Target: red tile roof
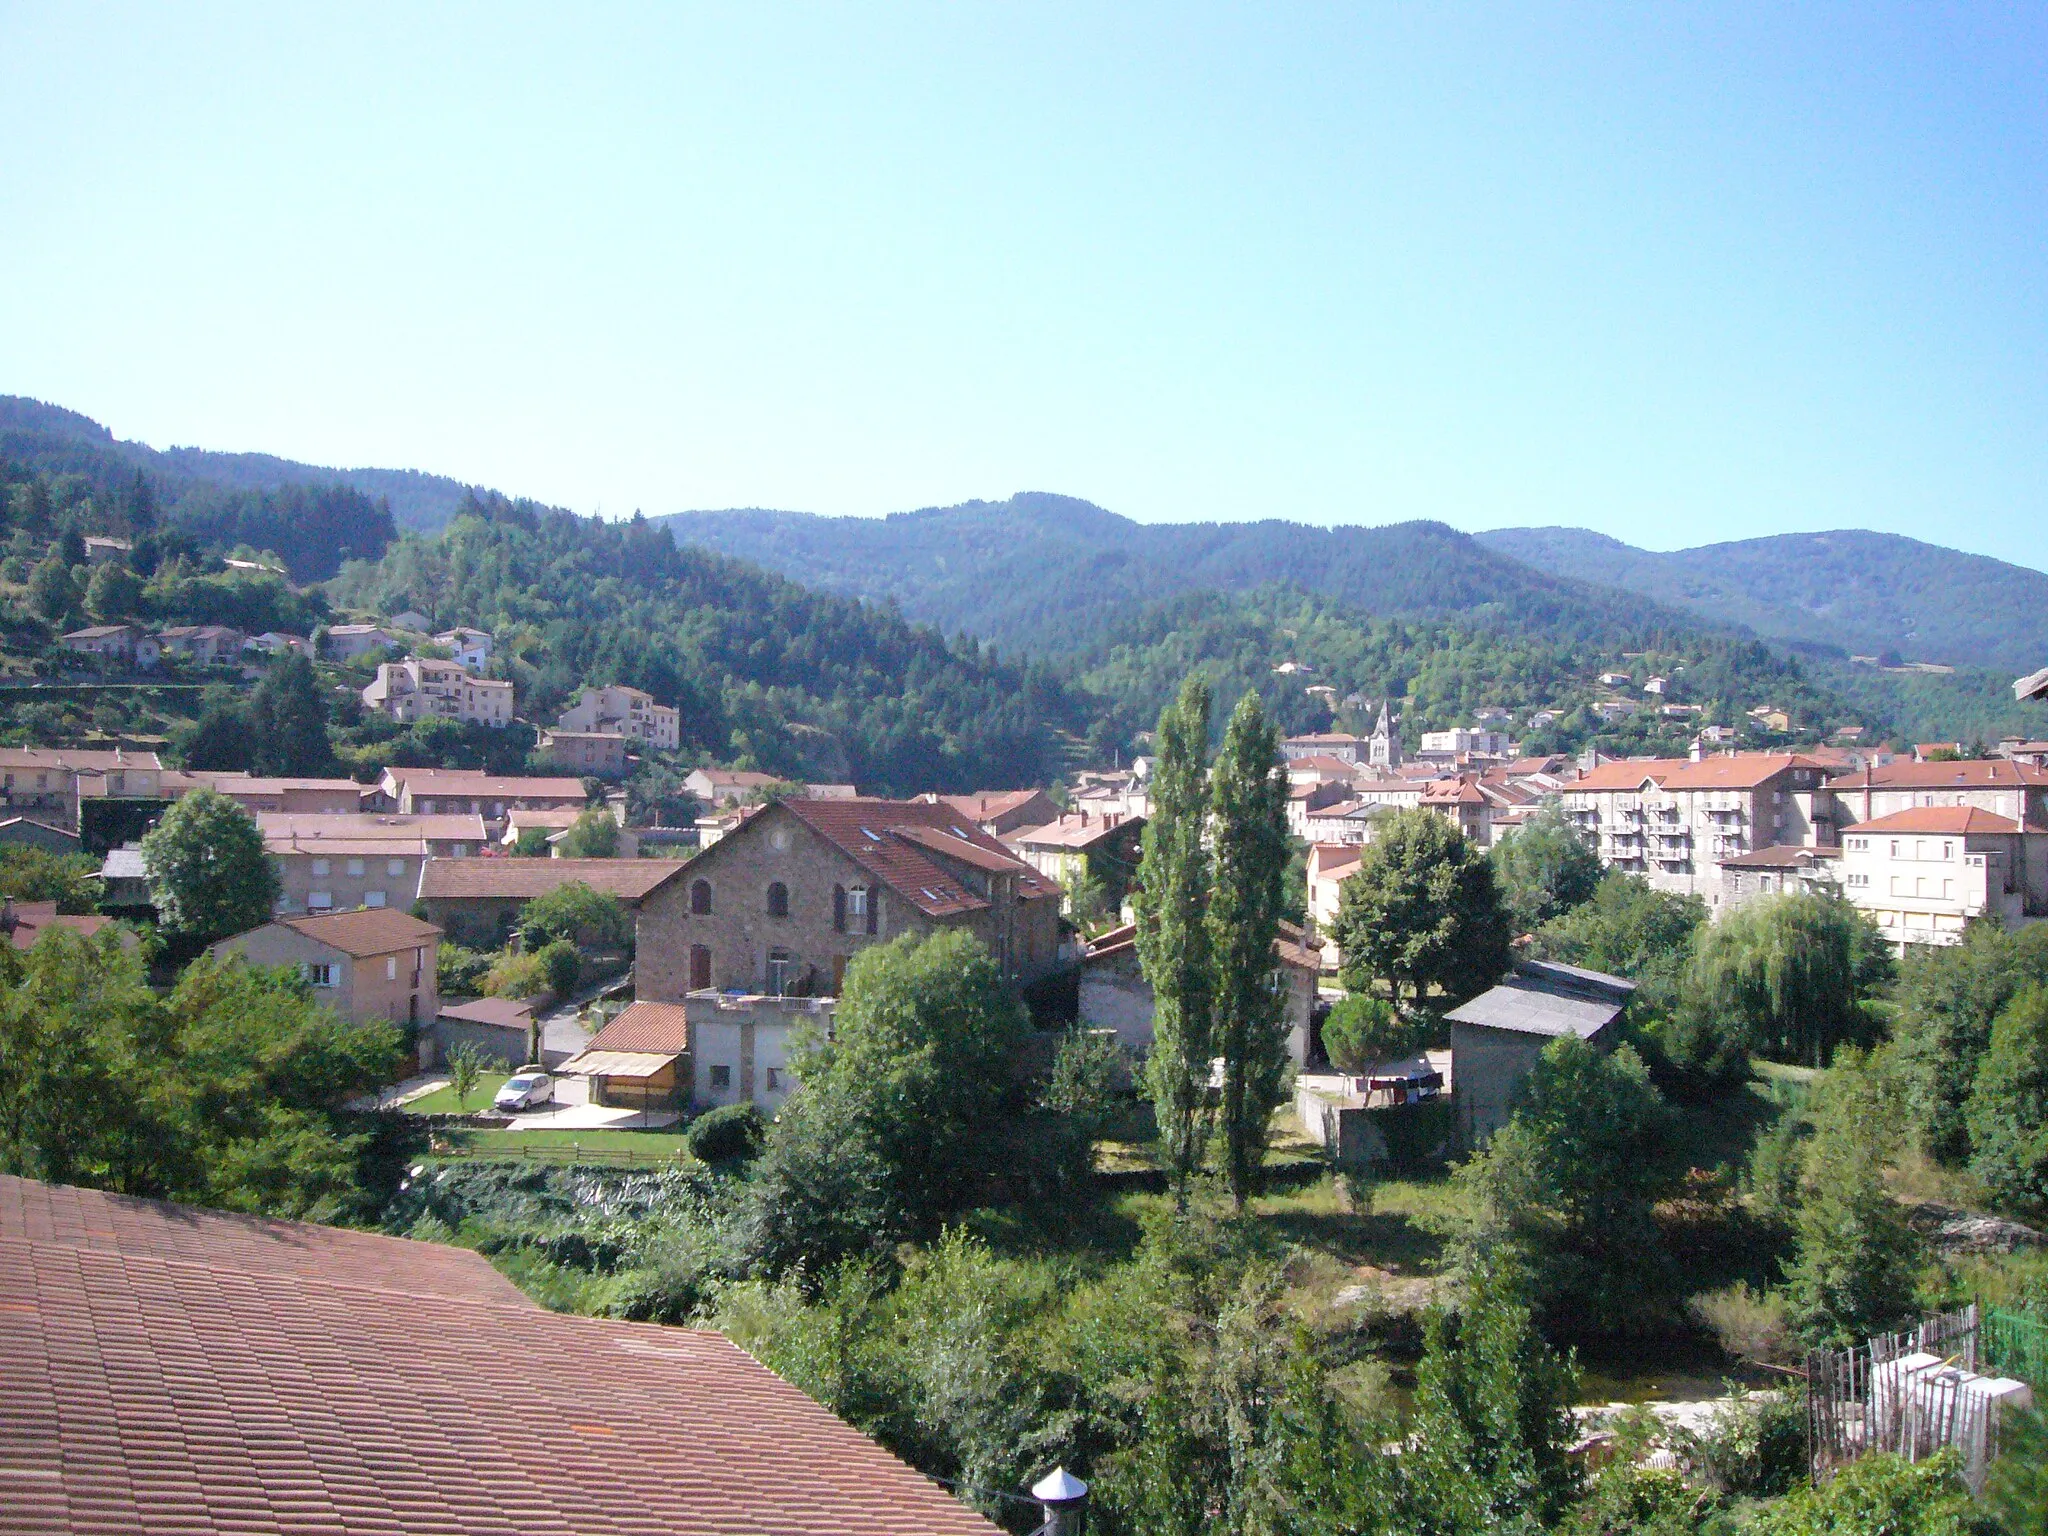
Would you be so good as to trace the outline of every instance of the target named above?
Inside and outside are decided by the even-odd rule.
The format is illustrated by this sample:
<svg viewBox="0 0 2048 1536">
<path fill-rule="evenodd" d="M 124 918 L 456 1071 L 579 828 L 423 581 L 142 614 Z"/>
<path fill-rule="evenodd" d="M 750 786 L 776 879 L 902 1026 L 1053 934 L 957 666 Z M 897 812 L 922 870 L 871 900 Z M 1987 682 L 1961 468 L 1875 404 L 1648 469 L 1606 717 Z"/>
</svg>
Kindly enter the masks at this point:
<svg viewBox="0 0 2048 1536">
<path fill-rule="evenodd" d="M 689 1050 L 686 1010 L 682 1004 L 635 1001 L 594 1036 L 585 1048 L 585 1053 L 608 1052 L 679 1054 Z"/>
<path fill-rule="evenodd" d="M 56 1229 L 0 1206 L 0 1482 L 8 1491 L 0 1526 L 21 1531 L 327 1532 L 699 1536 L 996 1536 L 997 1529 L 714 1332 L 552 1314 L 515 1296 L 449 1297 L 432 1288 L 450 1264 L 482 1264 L 464 1250 L 279 1223 L 250 1250 L 239 1219 L 167 1207 L 140 1240 L 113 1243 L 88 1231 L 97 1214 Z M 376 1244 L 374 1274 L 338 1244 Z"/>
<path fill-rule="evenodd" d="M 2003 759 L 1944 762 L 1915 762 L 1899 759 L 1887 764 L 1873 766 L 1830 780 L 1829 788 L 1841 791 L 1864 788 L 1866 784 L 1873 788 L 1980 788 L 2048 786 L 2048 770 Z"/>
<path fill-rule="evenodd" d="M 1911 808 L 1844 828 L 1845 835 L 1872 833 L 1911 833 L 1953 835 L 1982 834 L 2014 834 L 2022 830 L 2016 821 L 1979 808 L 1967 806 L 1930 806 Z M 2025 830 L 2040 834 L 2048 829 L 2030 825 Z"/>
<path fill-rule="evenodd" d="M 276 918 L 275 923 L 355 957 L 378 956 L 417 946 L 438 943 L 443 931 L 439 927 L 396 910 L 366 908 L 347 912 Z"/>
<path fill-rule="evenodd" d="M 437 1017 L 505 1028 L 528 1028 L 533 1020 L 533 1008 L 530 1003 L 507 998 L 486 997 L 459 1001 L 440 1003 Z"/>
<path fill-rule="evenodd" d="M 633 904 L 684 866 L 683 860 L 639 859 L 493 857 L 489 858 L 432 859 L 423 867 L 419 899 L 491 898 L 525 900 L 544 895 L 568 883 L 579 882 Z"/>
<path fill-rule="evenodd" d="M 984 791 L 963 795 L 940 795 L 937 802 L 977 821 L 994 820 L 1026 806 L 1045 793 L 1037 788 L 1007 791 Z"/>
<path fill-rule="evenodd" d="M 1784 844 L 1770 846 L 1720 860 L 1722 868 L 1747 869 L 1764 869 L 1794 867 L 1801 864 L 1822 863 L 1840 859 L 1841 848 Z"/>
<path fill-rule="evenodd" d="M 58 915 L 56 902 L 8 902 L 0 923 L 15 950 L 29 950 L 45 931 L 54 928 L 67 928 L 89 936 L 115 920 L 104 915 Z"/>
<path fill-rule="evenodd" d="M 1014 876 L 1018 893 L 1024 899 L 1058 896 L 1057 887 L 952 808 L 923 802 L 858 798 L 839 800 L 789 800 L 780 806 L 846 855 L 870 875 L 929 916 L 947 916 L 985 908 L 989 902 L 964 884 L 944 860 L 956 859 L 973 867 Z M 758 818 L 746 824 L 749 831 L 760 823 Z"/>
<path fill-rule="evenodd" d="M 193 1262 L 238 1273 L 304 1277 L 364 1288 L 510 1306 L 533 1305 L 479 1253 L 466 1248 L 419 1243 L 368 1232 L 213 1211 L 0 1174 L 0 1239 Z"/>
<path fill-rule="evenodd" d="M 1463 776 L 1453 779 L 1435 780 L 1423 789 L 1420 802 L 1425 805 L 1448 805 L 1481 803 L 1485 798 L 1475 783 Z"/>
<path fill-rule="evenodd" d="M 1800 753 L 1739 753 L 1702 758 L 1698 763 L 1687 759 L 1633 759 L 1604 763 L 1564 787 L 1569 791 L 1633 790 L 1650 778 L 1667 790 L 1722 790 L 1756 788 L 1788 769 L 1802 767 L 1823 770 L 1832 766 Z"/>
</svg>

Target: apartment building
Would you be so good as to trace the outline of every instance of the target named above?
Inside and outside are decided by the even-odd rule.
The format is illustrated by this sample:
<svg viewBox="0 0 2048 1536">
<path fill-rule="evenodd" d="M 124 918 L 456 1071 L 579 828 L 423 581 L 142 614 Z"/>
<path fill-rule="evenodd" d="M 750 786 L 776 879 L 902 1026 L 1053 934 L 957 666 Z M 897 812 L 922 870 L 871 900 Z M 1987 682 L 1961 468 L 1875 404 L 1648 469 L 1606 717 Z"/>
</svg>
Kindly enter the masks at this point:
<svg viewBox="0 0 2048 1536">
<path fill-rule="evenodd" d="M 372 682 L 361 691 L 364 705 L 402 723 L 431 718 L 444 718 L 498 729 L 513 721 L 514 691 L 513 683 L 476 677 L 455 662 L 410 656 L 401 661 L 381 663 Z"/>
<path fill-rule="evenodd" d="M 376 798 L 382 809 L 411 815 L 442 814 L 477 815 L 500 829 L 511 809 L 585 809 L 589 800 L 580 778 L 556 776 L 497 776 L 474 771 L 391 766 L 380 776 Z"/>
<path fill-rule="evenodd" d="M 436 634 L 432 637 L 436 644 L 449 649 L 456 664 L 471 672 L 480 671 L 488 662 L 493 649 L 493 638 L 489 633 L 471 628 L 459 626 Z"/>
<path fill-rule="evenodd" d="M 2012 928 L 2048 917 L 2048 827 L 2036 822 L 2022 823 L 1969 804 L 1913 806 L 1848 827 L 1841 846 L 1843 893 L 1858 906 L 1870 912 L 1882 932 L 1895 946 L 1955 944 L 1970 921 L 1983 917 Z"/>
<path fill-rule="evenodd" d="M 1912 809 L 1968 806 L 2014 822 L 2048 825 L 2048 770 L 2026 762 L 1997 758 L 1988 760 L 1919 762 L 1898 759 L 1885 763 L 1868 762 L 1861 770 L 1831 777 L 1827 786 L 1833 799 L 1836 824 L 1842 829 Z"/>
<path fill-rule="evenodd" d="M 680 710 L 658 704 L 650 694 L 635 688 L 615 684 L 606 687 L 584 686 L 575 702 L 562 712 L 556 723 L 559 731 L 616 735 L 638 741 L 658 750 L 677 750 L 680 745 Z"/>
<path fill-rule="evenodd" d="M 391 630 L 376 624 L 344 624 L 329 627 L 325 633 L 325 647 L 330 657 L 342 661 L 354 660 L 380 649 L 403 645 L 403 640 Z"/>
<path fill-rule="evenodd" d="M 1628 760 L 1602 764 L 1564 788 L 1562 799 L 1567 816 L 1594 844 L 1604 865 L 1640 875 L 1657 889 L 1701 897 L 1717 908 L 1725 901 L 1721 862 L 1776 845 L 1834 844 L 1833 798 L 1824 783 L 1830 767 L 1813 758 L 1791 753 L 1746 753 L 1698 760 Z"/>
<path fill-rule="evenodd" d="M 409 907 L 419 896 L 422 872 L 428 859 L 467 859 L 483 850 L 486 833 L 480 816 L 455 814 L 423 816 L 335 813 L 258 813 L 255 819 L 279 881 L 278 914 Z"/>
<path fill-rule="evenodd" d="M 1448 730 L 1422 733 L 1418 752 L 1425 757 L 1461 757 L 1474 755 L 1500 758 L 1509 755 L 1511 744 L 1506 732 L 1483 728 L 1455 728 Z"/>
</svg>

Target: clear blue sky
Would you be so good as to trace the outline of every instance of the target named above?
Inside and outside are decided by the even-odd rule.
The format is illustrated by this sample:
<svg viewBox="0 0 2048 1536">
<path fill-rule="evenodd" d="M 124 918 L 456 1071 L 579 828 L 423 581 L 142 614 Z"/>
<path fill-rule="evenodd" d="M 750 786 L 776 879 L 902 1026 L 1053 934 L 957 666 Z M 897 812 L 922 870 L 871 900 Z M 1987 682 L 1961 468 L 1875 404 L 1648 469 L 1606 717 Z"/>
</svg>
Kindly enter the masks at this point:
<svg viewBox="0 0 2048 1536">
<path fill-rule="evenodd" d="M 1085 497 L 1144 520 L 1281 516 L 1321 522 L 1587 525 L 1657 548 L 1811 527 L 1886 528 L 2048 568 L 2048 14 L 2032 7 L 1287 7 L 883 5 L 594 8 L 68 6 L 0 4 L 0 388 L 79 408 L 128 438 L 438 471 L 606 514 L 746 504 L 862 514 L 1042 488 Z"/>
</svg>

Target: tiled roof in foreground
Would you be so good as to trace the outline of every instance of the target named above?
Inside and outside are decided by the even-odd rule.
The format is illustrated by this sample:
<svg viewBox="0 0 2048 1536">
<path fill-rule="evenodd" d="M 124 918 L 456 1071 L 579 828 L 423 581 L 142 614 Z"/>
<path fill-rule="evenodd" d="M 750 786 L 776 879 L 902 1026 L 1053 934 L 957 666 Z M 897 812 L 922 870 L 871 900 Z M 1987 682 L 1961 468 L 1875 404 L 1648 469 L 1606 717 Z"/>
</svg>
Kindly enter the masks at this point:
<svg viewBox="0 0 2048 1536">
<path fill-rule="evenodd" d="M 0 1309 L 0 1532 L 101 1531 L 525 1533 L 576 1536 L 623 1532 L 693 1536 L 996 1536 L 994 1527 L 713 1332 L 551 1314 L 520 1299 L 457 1299 L 418 1288 L 420 1270 L 439 1271 L 460 1250 L 280 1223 L 252 1248 L 240 1219 L 161 1206 L 130 1226 L 101 1230 L 107 1196 L 0 1183 Z M 335 1244 L 374 1243 L 385 1260 L 380 1278 L 332 1258 Z"/>
</svg>

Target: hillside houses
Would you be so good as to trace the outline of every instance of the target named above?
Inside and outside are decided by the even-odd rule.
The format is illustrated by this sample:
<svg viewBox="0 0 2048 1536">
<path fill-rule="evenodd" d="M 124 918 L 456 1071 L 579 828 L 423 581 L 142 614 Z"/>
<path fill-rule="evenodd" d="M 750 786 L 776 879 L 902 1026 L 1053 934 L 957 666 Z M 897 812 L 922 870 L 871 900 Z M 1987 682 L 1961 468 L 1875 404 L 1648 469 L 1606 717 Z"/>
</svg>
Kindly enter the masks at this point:
<svg viewBox="0 0 2048 1536">
<path fill-rule="evenodd" d="M 374 679 L 360 692 L 364 707 L 402 723 L 438 718 L 502 729 L 512 723 L 514 716 L 514 684 L 476 676 L 458 663 L 411 656 L 402 660 L 379 663 Z"/>
</svg>

